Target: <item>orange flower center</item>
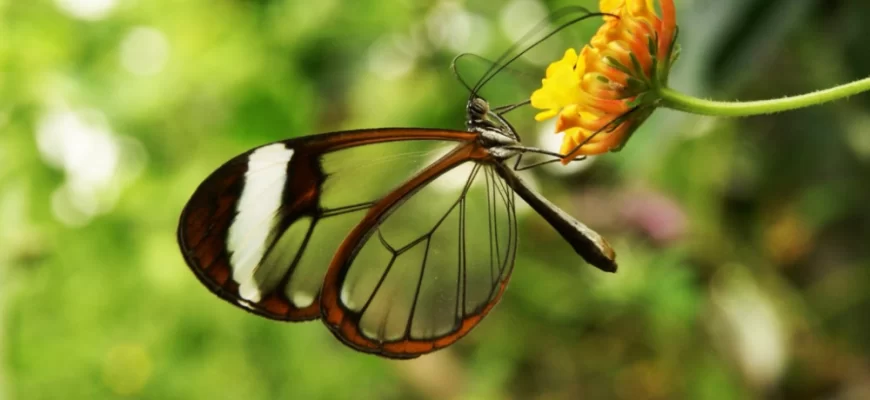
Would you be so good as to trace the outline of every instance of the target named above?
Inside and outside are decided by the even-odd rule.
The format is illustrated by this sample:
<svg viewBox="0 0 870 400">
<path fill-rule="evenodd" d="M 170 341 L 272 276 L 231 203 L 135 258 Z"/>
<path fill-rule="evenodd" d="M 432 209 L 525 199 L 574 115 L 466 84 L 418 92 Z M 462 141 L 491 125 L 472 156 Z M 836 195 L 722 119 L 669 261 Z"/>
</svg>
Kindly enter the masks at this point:
<svg viewBox="0 0 870 400">
<path fill-rule="evenodd" d="M 531 106 L 544 110 L 535 116 L 538 121 L 557 117 L 556 132 L 565 134 L 560 152 L 565 156 L 562 162 L 567 162 L 577 156 L 596 154 L 619 150 L 631 134 L 652 112 L 655 104 L 643 97 L 650 89 L 666 83 L 668 72 L 673 61 L 674 39 L 676 28 L 673 0 L 660 0 L 662 19 L 656 13 L 653 0 L 601 0 L 600 7 L 602 12 L 611 14 L 595 35 L 579 54 L 573 49 L 568 49 L 562 59 L 550 65 L 542 82 L 542 87 L 531 95 Z"/>
</svg>

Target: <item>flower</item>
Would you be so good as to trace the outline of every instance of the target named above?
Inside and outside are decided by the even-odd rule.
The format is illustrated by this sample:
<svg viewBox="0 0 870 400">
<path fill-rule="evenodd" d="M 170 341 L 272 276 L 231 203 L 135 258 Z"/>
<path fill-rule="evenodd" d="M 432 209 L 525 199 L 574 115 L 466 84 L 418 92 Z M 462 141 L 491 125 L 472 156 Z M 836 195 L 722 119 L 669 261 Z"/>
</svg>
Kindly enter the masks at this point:
<svg viewBox="0 0 870 400">
<path fill-rule="evenodd" d="M 607 13 L 604 24 L 579 54 L 573 49 L 568 49 L 562 59 L 551 64 L 547 69 L 541 87 L 531 95 L 531 106 L 543 110 L 534 117 L 539 121 L 557 117 L 556 133 L 564 133 L 561 152 L 565 164 L 576 156 L 597 154 L 621 149 L 631 134 L 654 111 L 658 98 L 652 89 L 666 86 L 669 71 L 679 52 L 675 42 L 677 30 L 673 0 L 659 0 L 662 17 L 657 16 L 653 0 L 600 0 L 601 13 Z"/>
</svg>

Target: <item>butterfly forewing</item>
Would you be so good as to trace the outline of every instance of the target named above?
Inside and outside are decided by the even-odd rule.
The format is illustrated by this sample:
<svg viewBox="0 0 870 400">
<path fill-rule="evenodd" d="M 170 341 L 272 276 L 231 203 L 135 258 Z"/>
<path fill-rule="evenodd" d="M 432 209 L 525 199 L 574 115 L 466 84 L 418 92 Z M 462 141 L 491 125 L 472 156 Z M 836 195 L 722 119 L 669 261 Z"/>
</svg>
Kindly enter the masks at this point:
<svg viewBox="0 0 870 400">
<path fill-rule="evenodd" d="M 345 235 L 362 219 L 368 208 L 405 181 L 434 157 L 475 138 L 471 133 L 420 129 L 383 129 L 314 136 L 269 144 L 240 155 L 217 170 L 200 185 L 183 211 L 178 232 L 180 246 L 188 264 L 204 284 L 225 300 L 270 318 L 288 320 L 314 319 L 320 316 L 318 296 L 327 267 Z"/>
<path fill-rule="evenodd" d="M 373 207 L 354 232 L 349 235 L 333 262 L 325 282 L 323 304 L 327 322 L 339 338 L 357 349 L 397 358 L 413 357 L 448 345 L 469 331 L 497 302 L 510 276 L 516 249 L 516 226 L 513 193 L 494 170 L 501 165 L 490 159 L 475 160 L 460 150 L 438 161 Z"/>
<path fill-rule="evenodd" d="M 322 171 L 327 178 L 323 184 L 320 204 L 326 211 L 340 210 L 348 205 L 349 200 L 358 201 L 362 204 L 370 204 L 384 197 L 412 175 L 456 146 L 455 142 L 409 141 L 394 141 L 354 147 L 323 154 L 321 158 Z"/>
</svg>

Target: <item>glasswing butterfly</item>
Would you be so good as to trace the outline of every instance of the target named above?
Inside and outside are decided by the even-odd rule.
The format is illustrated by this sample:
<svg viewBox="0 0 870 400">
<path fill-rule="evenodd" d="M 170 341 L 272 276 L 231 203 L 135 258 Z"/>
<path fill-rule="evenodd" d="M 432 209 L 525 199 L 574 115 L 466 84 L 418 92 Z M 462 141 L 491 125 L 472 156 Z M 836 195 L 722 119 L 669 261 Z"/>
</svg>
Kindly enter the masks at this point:
<svg viewBox="0 0 870 400">
<path fill-rule="evenodd" d="M 559 159 L 561 155 L 522 145 L 513 127 L 501 116 L 512 108 L 493 110 L 477 93 L 489 79 L 522 54 L 504 62 L 514 47 L 492 65 L 472 90 L 466 109 L 466 131 L 418 128 L 384 128 L 337 132 L 277 141 L 240 154 L 217 169 L 197 188 L 181 214 L 177 235 L 183 258 L 201 282 L 220 298 L 269 319 L 288 321 L 322 320 L 338 339 L 353 349 L 392 358 L 412 358 L 450 345 L 470 331 L 497 304 L 508 283 L 514 264 L 517 241 L 515 193 L 533 208 L 589 263 L 607 272 L 616 272 L 615 253 L 600 236 L 531 189 L 516 173 L 522 153 L 540 153 Z M 558 29 L 599 14 L 584 12 Z M 517 158 L 512 167 L 506 161 Z"/>
</svg>

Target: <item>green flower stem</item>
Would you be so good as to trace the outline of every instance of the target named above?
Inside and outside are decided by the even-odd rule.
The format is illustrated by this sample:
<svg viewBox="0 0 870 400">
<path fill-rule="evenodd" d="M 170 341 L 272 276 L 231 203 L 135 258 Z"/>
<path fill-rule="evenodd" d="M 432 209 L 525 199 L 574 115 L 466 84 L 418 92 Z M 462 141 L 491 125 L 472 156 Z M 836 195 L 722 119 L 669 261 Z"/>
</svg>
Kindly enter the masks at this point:
<svg viewBox="0 0 870 400">
<path fill-rule="evenodd" d="M 692 113 L 704 115 L 730 117 L 739 117 L 766 114 L 770 114 L 812 106 L 844 98 L 870 90 L 870 78 L 864 78 L 850 83 L 827 89 L 801 95 L 770 100 L 741 102 L 724 102 L 701 99 L 686 95 L 665 87 L 656 88 L 662 102 L 661 106 Z"/>
</svg>

